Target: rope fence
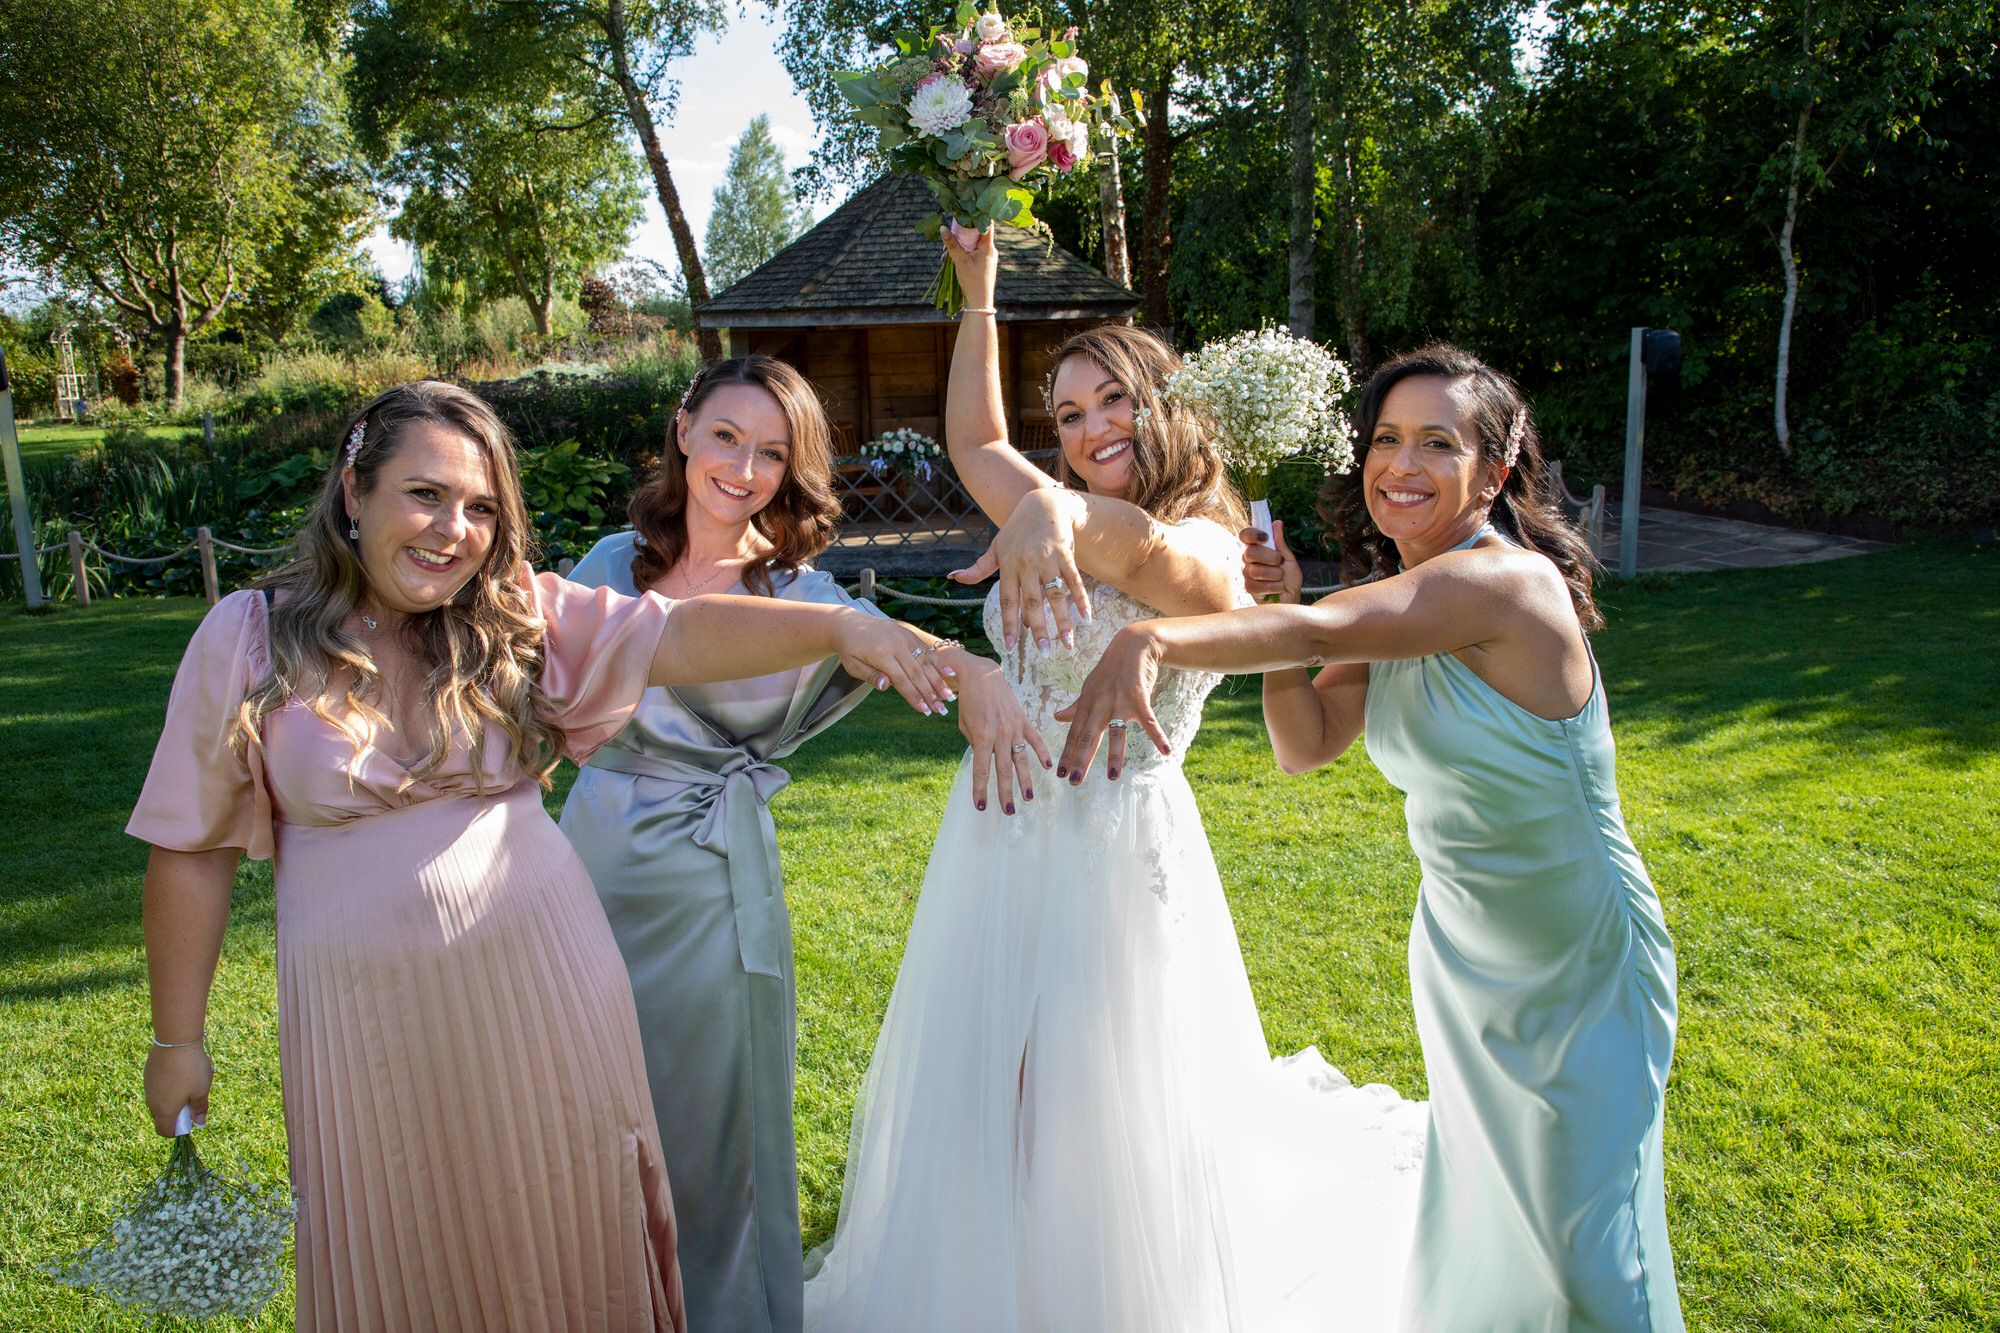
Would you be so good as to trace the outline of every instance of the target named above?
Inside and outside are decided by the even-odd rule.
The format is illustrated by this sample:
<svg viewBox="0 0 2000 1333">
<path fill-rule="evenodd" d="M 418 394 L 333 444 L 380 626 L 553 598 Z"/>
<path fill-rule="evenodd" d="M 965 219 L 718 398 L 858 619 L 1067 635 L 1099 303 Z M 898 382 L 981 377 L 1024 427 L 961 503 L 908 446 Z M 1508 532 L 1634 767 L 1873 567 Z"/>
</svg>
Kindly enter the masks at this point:
<svg viewBox="0 0 2000 1333">
<path fill-rule="evenodd" d="M 85 552 L 128 567 L 157 568 L 195 552 L 201 563 L 205 597 L 212 606 L 221 597 L 215 554 L 217 549 L 255 557 L 283 555 L 289 547 L 251 548 L 216 538 L 208 527 L 198 527 L 195 541 L 172 552 L 141 558 L 107 550 L 72 528 L 65 543 L 36 548 L 37 557 L 67 550 L 70 558 L 72 597 L 79 606 L 89 606 L 91 598 L 85 563 Z M 901 590 L 880 580 L 874 567 L 862 569 L 859 580 L 847 590 L 866 600 L 879 602 L 883 598 L 927 607 L 963 609 L 982 605 L 986 599 L 983 593 L 960 597 L 943 597 Z M 1345 585 L 1327 585 L 1302 588 L 1304 594 L 1316 596 L 1330 593 Z M 566 575 L 575 562 L 564 560 L 557 571 Z M 19 561 L 19 553 L 0 553 L 0 559 Z"/>
</svg>

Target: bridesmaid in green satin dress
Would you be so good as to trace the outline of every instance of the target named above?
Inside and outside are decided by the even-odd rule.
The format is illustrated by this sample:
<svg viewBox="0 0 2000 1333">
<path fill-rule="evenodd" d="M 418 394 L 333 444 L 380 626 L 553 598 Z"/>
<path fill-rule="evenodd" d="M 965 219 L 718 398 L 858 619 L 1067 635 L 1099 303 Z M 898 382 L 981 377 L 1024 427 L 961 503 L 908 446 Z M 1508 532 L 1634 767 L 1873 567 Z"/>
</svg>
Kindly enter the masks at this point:
<svg viewBox="0 0 2000 1333">
<path fill-rule="evenodd" d="M 1403 1285 L 1402 1326 L 1425 1333 L 1683 1329 L 1663 1206 L 1662 1119 L 1676 1023 L 1675 959 L 1656 894 L 1621 819 L 1605 693 L 1585 632 L 1601 623 L 1590 597 L 1590 553 L 1556 508 L 1526 405 L 1513 383 L 1459 349 L 1439 345 L 1400 357 L 1376 372 L 1355 410 L 1360 471 L 1331 479 L 1322 504 L 1354 585 L 1310 607 L 1298 605 L 1302 576 L 1281 535 L 1246 531 L 1246 584 L 1283 602 L 1214 616 L 1148 621 L 1121 632 L 1072 709 L 1063 767 L 1078 773 L 1108 731 L 1117 770 L 1129 721 L 1164 747 L 1146 703 L 1159 668 L 1266 672 L 1265 714 L 1278 762 L 1291 774 L 1330 764 L 1365 731 L 1368 755 L 1405 796 L 1410 838 L 1423 872 L 1409 948 L 1414 1003 L 1430 1089 L 1431 1120 L 1416 1233 Z"/>
<path fill-rule="evenodd" d="M 681 1237 L 680 1257 L 689 1328 L 747 1333 L 798 1333 L 803 1321 L 803 1264 L 793 1117 L 796 1012 L 792 943 L 770 801 L 790 780 L 778 762 L 851 711 L 870 691 L 831 658 L 802 668 L 748 679 L 647 692 L 628 725 L 583 764 L 560 823 L 590 873 L 629 973 Z M 807 563 L 825 547 L 840 512 L 832 489 L 830 428 L 811 385 L 782 360 L 753 355 L 711 366 L 687 390 L 660 473 L 635 495 L 630 512 L 637 529 L 603 539 L 569 575 L 574 581 L 631 595 L 649 589 L 674 597 L 724 592 L 877 611 Z M 956 673 L 960 725 L 986 768 L 1023 773 L 1041 744 L 996 665 L 953 645 L 938 649 L 938 660 Z M 1000 809 L 1013 813 L 1013 783 L 998 791 Z"/>
</svg>

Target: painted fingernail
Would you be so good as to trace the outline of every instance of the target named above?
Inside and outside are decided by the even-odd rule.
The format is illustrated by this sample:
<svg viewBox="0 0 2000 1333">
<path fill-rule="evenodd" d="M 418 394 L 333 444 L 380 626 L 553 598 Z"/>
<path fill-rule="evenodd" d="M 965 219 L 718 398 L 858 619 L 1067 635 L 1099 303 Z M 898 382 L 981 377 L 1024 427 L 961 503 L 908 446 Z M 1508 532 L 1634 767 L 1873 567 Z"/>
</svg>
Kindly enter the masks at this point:
<svg viewBox="0 0 2000 1333">
<path fill-rule="evenodd" d="M 1065 631 L 1062 636 L 1066 648 L 1074 651 L 1075 645 L 1075 640 L 1073 631 Z"/>
<path fill-rule="evenodd" d="M 1045 637 L 1038 637 L 1037 642 L 1041 652 L 1046 653 L 1050 651 L 1050 641 Z"/>
<path fill-rule="evenodd" d="M 974 801 L 976 810 L 983 812 L 986 807 L 986 803 L 983 799 Z"/>
<path fill-rule="evenodd" d="M 941 669 L 946 677 L 955 679 L 958 674 L 955 670 L 947 666 L 943 666 Z"/>
<path fill-rule="evenodd" d="M 1119 770 L 1115 768 L 1110 768 L 1107 775 L 1109 779 L 1116 780 L 1119 775 Z"/>
<path fill-rule="evenodd" d="M 1030 788 L 1024 790 L 1024 800 L 1031 801 L 1035 798 L 1035 792 Z"/>
<path fill-rule="evenodd" d="M 888 688 L 889 682 L 886 676 L 879 677 L 875 688 L 879 691 Z"/>
<path fill-rule="evenodd" d="M 1061 766 L 1057 767 L 1056 771 L 1058 778 L 1066 777 L 1068 772 L 1066 764 Z"/>
<path fill-rule="evenodd" d="M 1004 647 L 1009 652 L 1014 651 L 1016 644 L 1015 636 L 1010 634 L 1004 636 Z"/>
<path fill-rule="evenodd" d="M 1047 770 L 1055 767 L 1054 761 L 1046 759 L 1043 760 L 1045 770 Z M 1059 771 L 1059 776 L 1061 776 Z"/>
<path fill-rule="evenodd" d="M 955 701 L 956 697 L 955 693 L 947 688 L 944 692 L 944 697 L 946 701 Z"/>
<path fill-rule="evenodd" d="M 1072 786 L 1080 785 L 1084 776 L 1083 771 L 1079 770 L 1070 775 L 1069 780 Z"/>
<path fill-rule="evenodd" d="M 1008 803 L 1003 807 L 1005 814 L 1012 816 L 1015 812 L 1015 808 L 1012 803 Z"/>
</svg>

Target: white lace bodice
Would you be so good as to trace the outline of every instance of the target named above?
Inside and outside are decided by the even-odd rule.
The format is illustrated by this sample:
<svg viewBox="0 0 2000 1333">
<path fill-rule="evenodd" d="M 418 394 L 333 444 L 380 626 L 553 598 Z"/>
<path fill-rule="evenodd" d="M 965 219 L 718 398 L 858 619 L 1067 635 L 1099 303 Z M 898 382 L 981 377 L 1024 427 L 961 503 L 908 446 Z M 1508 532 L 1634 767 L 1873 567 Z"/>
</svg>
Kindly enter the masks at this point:
<svg viewBox="0 0 2000 1333">
<path fill-rule="evenodd" d="M 1011 688 L 1054 751 L 1068 729 L 1052 715 L 1075 701 L 1084 683 L 1118 631 L 1130 624 L 1157 617 L 1160 613 L 1115 588 L 1090 581 L 1091 620 L 1076 625 L 1074 650 L 1052 638 L 1045 654 L 1026 633 L 1002 664 Z M 1198 731 L 1205 699 L 1223 677 L 1212 673 L 1163 668 L 1153 694 L 1153 710 L 1173 745 L 1172 753 L 1164 757 L 1136 726 L 1132 729 L 1127 748 L 1128 767 L 1137 773 L 1165 764 L 1177 764 Z M 997 587 L 988 596 L 983 616 L 986 633 L 995 646 L 1003 643 Z M 1105 762 L 1101 748 L 1098 763 Z"/>
</svg>

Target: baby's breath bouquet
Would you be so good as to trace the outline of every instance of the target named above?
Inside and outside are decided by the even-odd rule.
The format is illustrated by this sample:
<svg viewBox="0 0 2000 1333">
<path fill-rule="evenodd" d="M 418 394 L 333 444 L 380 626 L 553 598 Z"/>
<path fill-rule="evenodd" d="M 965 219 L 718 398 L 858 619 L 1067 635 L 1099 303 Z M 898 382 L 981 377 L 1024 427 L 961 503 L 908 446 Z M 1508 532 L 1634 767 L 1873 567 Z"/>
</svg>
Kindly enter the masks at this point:
<svg viewBox="0 0 2000 1333">
<path fill-rule="evenodd" d="M 282 1255 L 293 1222 L 290 1193 L 276 1186 L 257 1184 L 240 1173 L 218 1174 L 202 1162 L 189 1132 L 175 1138 L 164 1173 L 140 1192 L 103 1238 L 68 1263 L 49 1270 L 56 1280 L 149 1312 L 207 1318 L 218 1315 L 255 1316 L 282 1284 Z"/>
<path fill-rule="evenodd" d="M 1205 417 L 1225 460 L 1251 504 L 1253 525 L 1270 532 L 1271 518 L 1268 501 L 1272 475 L 1279 464 L 1291 458 L 1314 458 L 1335 472 L 1353 466 L 1352 433 L 1344 409 L 1353 381 L 1344 363 L 1319 345 L 1267 326 L 1209 344 L 1187 357 L 1165 386 L 1165 395 Z"/>
</svg>

